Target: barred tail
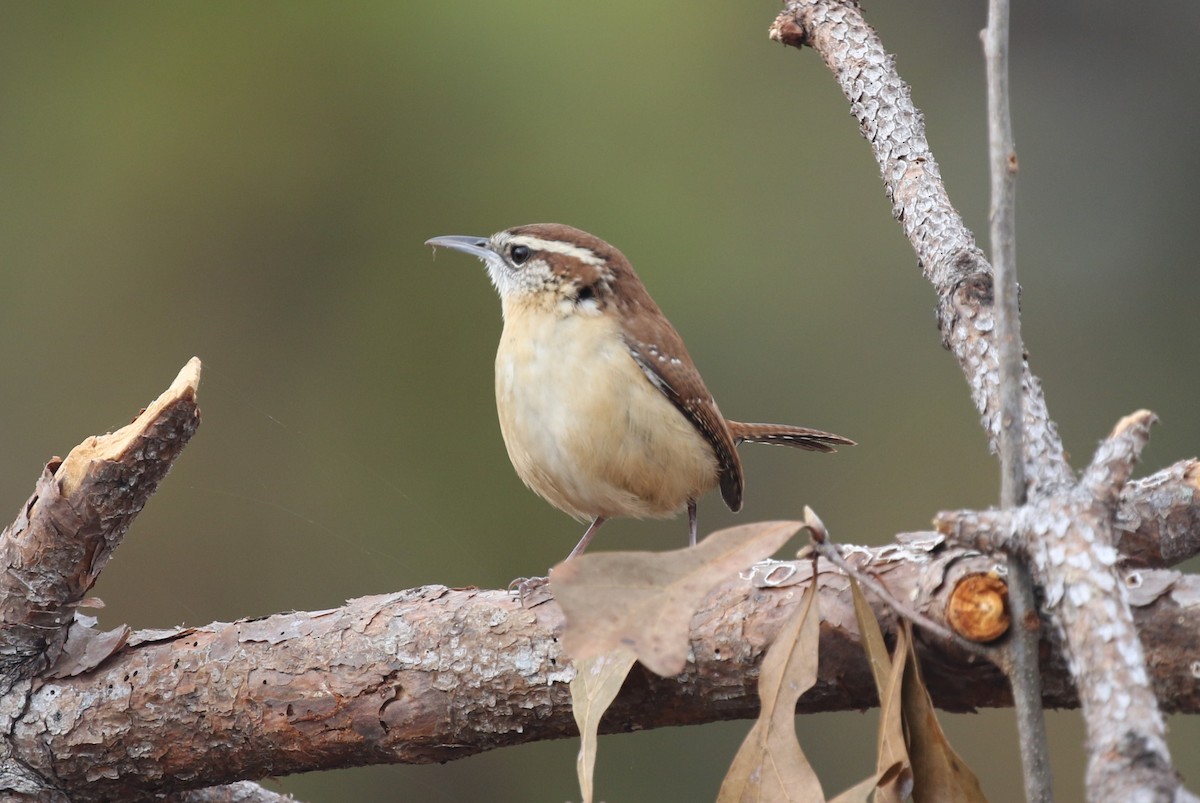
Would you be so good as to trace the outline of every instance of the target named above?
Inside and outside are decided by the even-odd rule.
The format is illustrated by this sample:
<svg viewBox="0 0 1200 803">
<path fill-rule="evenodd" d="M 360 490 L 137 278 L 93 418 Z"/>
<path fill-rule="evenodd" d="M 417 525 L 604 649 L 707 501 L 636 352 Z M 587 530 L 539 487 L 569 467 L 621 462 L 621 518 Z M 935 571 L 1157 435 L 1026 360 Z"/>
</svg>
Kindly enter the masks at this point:
<svg viewBox="0 0 1200 803">
<path fill-rule="evenodd" d="M 744 441 L 792 447 L 812 451 L 828 453 L 835 452 L 836 446 L 847 445 L 856 445 L 855 441 L 838 435 L 814 429 L 787 425 L 755 423 L 727 422 L 736 445 Z"/>
</svg>

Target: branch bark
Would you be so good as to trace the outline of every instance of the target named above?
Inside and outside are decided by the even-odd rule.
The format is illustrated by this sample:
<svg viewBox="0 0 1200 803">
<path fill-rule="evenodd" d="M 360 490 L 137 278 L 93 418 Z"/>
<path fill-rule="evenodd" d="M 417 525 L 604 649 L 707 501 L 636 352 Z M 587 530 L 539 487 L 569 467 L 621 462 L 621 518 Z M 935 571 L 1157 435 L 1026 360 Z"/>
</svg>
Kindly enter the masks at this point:
<svg viewBox="0 0 1200 803">
<path fill-rule="evenodd" d="M 989 0 L 988 25 L 982 33 L 986 64 L 991 196 L 990 235 L 996 292 L 996 339 L 998 347 L 1000 422 L 999 453 L 1001 464 L 1001 508 L 1016 508 L 1026 502 L 1021 376 L 1024 364 L 1018 300 L 1015 237 L 1015 190 L 1017 166 L 1010 111 L 1008 67 L 1009 22 L 1009 0 Z M 1006 666 L 1013 692 L 1026 798 L 1031 803 L 1049 803 L 1054 797 L 1044 714 L 1041 705 L 1041 682 L 1037 654 L 1039 635 L 1039 619 L 1033 580 L 1024 555 L 1011 551 L 1007 557 L 1009 600 L 1013 617 L 1019 624 L 1008 641 Z"/>
<path fill-rule="evenodd" d="M 59 643 L 56 660 L 37 657 L 38 674 L 13 680 L 0 702 L 4 738 L 0 746 L 0 799 L 117 800 L 167 794 L 178 800 L 272 800 L 279 796 L 251 784 L 216 785 L 269 775 L 372 763 L 445 761 L 506 745 L 575 735 L 567 685 L 573 673 L 557 642 L 563 616 L 554 602 L 524 610 L 505 592 L 432 587 L 356 600 L 337 610 L 289 614 L 184 630 L 97 633 L 88 617 L 76 614 Z M 710 595 L 692 622 L 692 658 L 682 676 L 664 680 L 637 668 L 602 726 L 609 732 L 755 716 L 757 663 L 800 597 L 798 583 L 809 580 L 810 562 L 762 564 L 752 576 L 732 580 Z M 97 488 L 96 478 L 109 477 L 112 489 L 135 488 L 130 476 L 162 477 L 197 420 L 194 379 L 177 385 L 136 421 L 137 432 L 88 440 L 63 467 L 39 481 L 39 495 L 0 540 L 20 539 L 41 532 L 42 554 L 73 548 L 78 534 L 52 526 L 53 501 L 77 488 Z M 1155 688 L 1172 710 L 1200 712 L 1200 695 L 1185 635 L 1200 629 L 1200 582 L 1166 569 L 1135 569 L 1124 576 L 1149 653 Z M 947 547 L 942 536 L 929 532 L 897 535 L 897 543 L 882 548 L 843 547 L 849 559 L 932 619 L 943 620 L 959 582 L 995 570 L 996 561 L 973 550 Z M 845 577 L 831 569 L 820 574 L 823 611 L 821 681 L 799 704 L 802 711 L 856 710 L 873 698 L 873 680 L 862 658 Z M 969 654 L 933 641 L 922 645 L 927 678 L 937 704 L 950 711 L 1010 704 L 997 669 Z M 1187 470 L 1146 488 L 1125 489 L 1125 520 L 1139 519 L 1144 527 L 1129 537 L 1139 543 L 1155 542 L 1162 525 L 1195 515 Z M 1061 708 L 1077 704 L 1069 674 L 1053 640 L 1045 646 L 1046 704 Z M 1167 497 L 1173 506 L 1162 519 L 1140 516 L 1152 496 Z M 96 460 L 96 446 L 118 442 L 133 446 Z M 120 492 L 85 496 L 88 504 L 123 498 Z M 0 544 L 0 554 L 21 554 L 14 544 Z M 142 474 L 124 472 L 125 461 L 142 466 Z M 120 516 L 110 531 L 128 528 L 128 517 Z M 888 629 L 895 623 L 889 611 L 878 609 Z M 123 509 L 139 511 L 145 497 Z M 85 582 L 67 598 L 81 597 Z"/>
<path fill-rule="evenodd" d="M 249 782 L 237 782 L 224 786 L 188 791 L 169 796 L 165 799 L 167 803 L 287 803 L 296 799 L 291 796 L 270 791 L 257 784 Z"/>
<path fill-rule="evenodd" d="M 1185 799 L 1171 768 L 1165 737 L 1165 726 L 1148 672 L 1149 663 L 1136 630 L 1128 593 L 1129 583 L 1117 572 L 1111 508 L 1149 436 L 1153 415 L 1144 411 L 1122 420 L 1098 450 L 1076 491 L 1068 496 L 1056 496 L 1022 508 L 993 515 L 943 514 L 939 529 L 978 544 L 987 543 L 1029 554 L 1038 574 L 1051 580 L 1045 589 L 1045 609 L 1059 625 L 1066 638 L 1071 671 L 1081 695 L 1089 745 L 1088 786 L 1092 798 L 1115 801 L 1136 799 L 1159 800 Z"/>
<path fill-rule="evenodd" d="M 1115 518 L 1117 547 L 1126 566 L 1163 567 L 1176 565 L 1200 553 L 1200 461 L 1192 459 L 1179 462 L 1148 477 L 1128 482 L 1122 490 Z"/>
<path fill-rule="evenodd" d="M 574 673 L 558 642 L 563 616 L 554 601 L 526 610 L 505 591 L 429 587 L 355 600 L 336 610 L 287 614 L 191 629 L 137 633 L 112 659 L 77 676 L 48 680 L 29 696 L 27 711 L 14 728 L 12 747 L 40 773 L 49 773 L 78 801 L 126 799 L 242 778 L 374 763 L 427 763 L 453 760 L 502 746 L 576 735 L 567 685 Z M 692 657 L 683 675 L 665 680 L 638 667 L 603 721 L 602 732 L 620 732 L 755 716 L 758 706 L 756 679 L 762 654 L 797 606 L 812 566 L 809 561 L 761 564 L 749 577 L 733 579 L 710 594 L 692 621 Z M 1200 585 L 1195 578 L 1174 573 L 1141 581 L 1147 590 L 1137 611 L 1138 627 L 1162 635 L 1152 653 L 1155 687 L 1180 710 L 1200 712 L 1200 698 L 1185 635 L 1200 626 Z M 875 698 L 874 683 L 859 646 L 848 582 L 832 568 L 819 574 L 822 610 L 820 675 L 816 688 L 800 700 L 800 712 L 858 710 Z M 937 537 L 874 549 L 855 548 L 849 558 L 878 576 L 897 596 L 917 600 L 924 613 L 940 619 L 958 579 L 995 568 L 995 559 L 943 546 Z M 956 711 L 1011 704 L 1000 670 L 970 654 L 925 642 L 923 669 L 938 707 Z M 1058 650 L 1047 643 L 1045 703 L 1058 708 L 1077 705 L 1069 673 Z M 894 636 L 895 616 L 877 606 L 889 638 Z"/>
<path fill-rule="evenodd" d="M 121 649 L 131 633 L 126 626 L 102 635 L 91 630 L 88 618 L 77 610 L 130 526 L 199 425 L 199 413 L 195 399 L 201 363 L 193 357 L 169 388 L 128 425 L 116 432 L 87 439 L 69 453 L 66 459 L 53 458 L 46 466 L 34 492 L 13 523 L 0 534 L 0 702 L 0 795 L 5 799 L 69 800 L 55 772 L 39 769 L 39 759 L 54 761 L 44 746 L 22 745 L 17 733 L 27 723 L 31 696 L 48 680 L 85 671 Z M 270 801 L 283 799 L 251 783 L 193 793 L 188 799 Z M 48 732 L 63 724 L 58 720 L 45 723 Z"/>
<path fill-rule="evenodd" d="M 58 657 L 74 617 L 75 608 L 89 590 L 127 530 L 199 424 L 194 392 L 199 378 L 199 360 L 192 359 L 167 390 L 131 424 L 114 433 L 89 439 L 75 448 L 65 460 L 54 458 L 47 464 L 33 494 L 14 523 L 0 535 L 0 625 L 0 685 L 0 694 L 11 688 L 11 684 L 37 674 Z"/>
<path fill-rule="evenodd" d="M 1031 554 L 1036 582 L 1047 589 L 1046 619 L 1062 633 L 1073 674 L 1085 700 L 1120 693 L 1122 704 L 1113 709 L 1084 705 L 1089 738 L 1089 796 L 1097 800 L 1170 800 L 1186 796 L 1173 771 L 1161 720 L 1136 638 L 1126 641 L 1132 614 L 1122 586 L 1115 580 L 1116 500 L 1128 479 L 1128 469 L 1099 473 L 1104 451 L 1125 442 L 1114 433 L 1080 483 L 1073 476 L 1038 382 L 1022 357 L 1015 313 L 1015 274 L 997 289 L 992 270 L 949 200 L 926 142 L 922 117 L 873 29 L 865 21 L 857 4 L 848 0 L 791 0 L 772 26 L 771 37 L 794 47 L 814 47 L 834 74 L 878 163 L 893 210 L 939 296 L 939 324 L 945 345 L 956 355 L 967 379 L 994 452 L 1022 443 L 1021 468 L 1013 458 L 1005 465 L 1005 503 L 1019 500 L 1021 475 L 1026 498 L 1043 516 L 1025 507 L 1012 521 L 1024 528 L 992 543 L 1016 555 Z M 1012 266 L 1011 193 L 1015 165 L 1004 95 L 1003 57 L 1007 17 L 1000 18 L 995 4 L 984 39 L 989 58 L 989 124 L 992 134 L 994 234 L 1002 270 Z M 1075 616 L 1054 594 L 1064 588 L 1094 605 L 1087 616 Z M 1079 516 L 1078 520 L 1060 518 L 1047 528 L 1050 505 Z M 1030 784 L 1031 798 L 1045 799 L 1049 776 Z M 1133 742 L 1112 743 L 1113 728 L 1125 728 Z M 956 534 L 970 540 L 962 525 L 980 518 L 960 517 Z M 1096 639 L 1114 649 L 1095 649 Z M 1020 560 L 1011 561 L 1020 580 Z M 1056 558 L 1069 554 L 1071 565 Z M 997 333 L 1009 322 L 1013 329 Z"/>
<path fill-rule="evenodd" d="M 923 116 L 913 103 L 910 89 L 895 70 L 894 61 L 854 3 L 841 0 L 792 1 L 771 27 L 771 38 L 790 46 L 812 48 L 822 58 L 842 90 L 881 171 L 881 177 L 895 217 L 914 250 L 924 276 L 931 282 L 938 297 L 937 318 L 944 346 L 955 355 L 964 374 L 993 452 L 997 452 L 1002 424 L 998 368 L 996 359 L 993 270 L 949 199 L 937 163 L 926 138 Z M 1040 383 L 1024 363 L 1022 371 L 1024 454 L 1029 497 L 1038 497 L 1074 483 L 1056 427 L 1049 417 Z"/>
</svg>

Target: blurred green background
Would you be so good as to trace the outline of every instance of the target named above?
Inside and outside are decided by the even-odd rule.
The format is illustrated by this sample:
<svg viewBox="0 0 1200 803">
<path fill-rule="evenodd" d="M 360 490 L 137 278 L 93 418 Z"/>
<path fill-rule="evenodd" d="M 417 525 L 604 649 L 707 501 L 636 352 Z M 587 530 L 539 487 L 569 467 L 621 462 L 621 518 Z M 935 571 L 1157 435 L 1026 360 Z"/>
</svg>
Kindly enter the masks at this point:
<svg viewBox="0 0 1200 803">
<path fill-rule="evenodd" d="M 621 246 L 678 329 L 728 415 L 830 428 L 862 443 L 831 458 L 747 447 L 748 504 L 737 520 L 711 495 L 701 507 L 702 528 L 795 515 L 809 503 L 841 540 L 880 544 L 899 531 L 926 527 L 936 510 L 994 503 L 998 479 L 956 364 L 938 345 L 932 296 L 882 194 L 875 166 L 820 59 L 767 41 L 777 2 L 461 2 L 0 3 L 0 360 L 0 484 L 6 509 L 16 512 L 47 458 L 132 418 L 193 354 L 204 359 L 203 426 L 98 583 L 104 626 L 159 627 L 337 605 L 347 598 L 431 583 L 500 587 L 562 559 L 582 528 L 523 489 L 505 457 L 493 410 L 491 362 L 500 326 L 499 303 L 476 261 L 421 245 L 433 234 L 485 234 L 519 223 L 560 220 L 585 228 Z M 1200 453 L 1196 233 L 1200 103 L 1200 5 L 1184 0 L 1144 5 L 1073 2 L 1018 5 L 1013 23 L 1014 117 L 1020 161 L 1018 234 L 1026 342 L 1065 441 L 1080 465 L 1118 417 L 1144 406 L 1162 415 L 1144 470 Z M 866 3 L 922 110 L 953 199 L 986 246 L 987 199 L 983 80 L 979 42 L 983 2 Z M 308 801 L 556 801 L 576 799 L 573 740 L 500 751 L 442 766 L 373 768 L 284 779 L 278 785 Z M 611 801 L 711 800 L 748 722 L 605 738 L 599 754 L 598 794 Z M 831 793 L 869 772 L 873 762 L 873 714 L 801 718 L 801 738 Z M 1019 799 L 1018 765 L 1008 712 L 949 717 L 949 729 L 995 802 Z M 1070 712 L 1050 717 L 1061 799 L 1080 797 L 1082 727 Z M 597 548 L 679 547 L 684 523 L 610 523 Z M 1195 718 L 1172 719 L 1174 756 L 1195 787 L 1200 776 Z"/>
</svg>

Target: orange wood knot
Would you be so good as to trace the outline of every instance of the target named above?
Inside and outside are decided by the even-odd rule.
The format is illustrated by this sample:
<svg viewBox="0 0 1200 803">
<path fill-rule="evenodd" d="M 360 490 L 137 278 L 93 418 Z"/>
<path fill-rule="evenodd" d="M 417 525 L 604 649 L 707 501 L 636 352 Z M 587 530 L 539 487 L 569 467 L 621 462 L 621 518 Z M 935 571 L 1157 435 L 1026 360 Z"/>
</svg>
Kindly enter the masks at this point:
<svg viewBox="0 0 1200 803">
<path fill-rule="evenodd" d="M 947 610 L 947 618 L 952 629 L 960 635 L 972 641 L 983 643 L 993 641 L 1007 632 L 1010 626 L 1010 618 L 1007 606 L 1007 584 L 1001 579 L 992 573 L 978 573 L 966 576 L 958 582 L 951 595 Z"/>
</svg>

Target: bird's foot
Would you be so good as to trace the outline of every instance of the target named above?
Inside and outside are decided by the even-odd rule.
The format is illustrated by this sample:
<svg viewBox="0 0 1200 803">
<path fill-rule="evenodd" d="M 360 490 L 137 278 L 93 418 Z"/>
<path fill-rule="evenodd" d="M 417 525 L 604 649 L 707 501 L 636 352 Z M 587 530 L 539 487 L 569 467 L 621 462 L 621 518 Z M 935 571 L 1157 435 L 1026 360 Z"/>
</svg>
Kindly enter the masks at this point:
<svg viewBox="0 0 1200 803">
<path fill-rule="evenodd" d="M 508 591 L 514 598 L 519 599 L 522 607 L 528 609 L 544 603 L 553 599 L 548 577 L 518 577 L 509 583 Z"/>
</svg>

